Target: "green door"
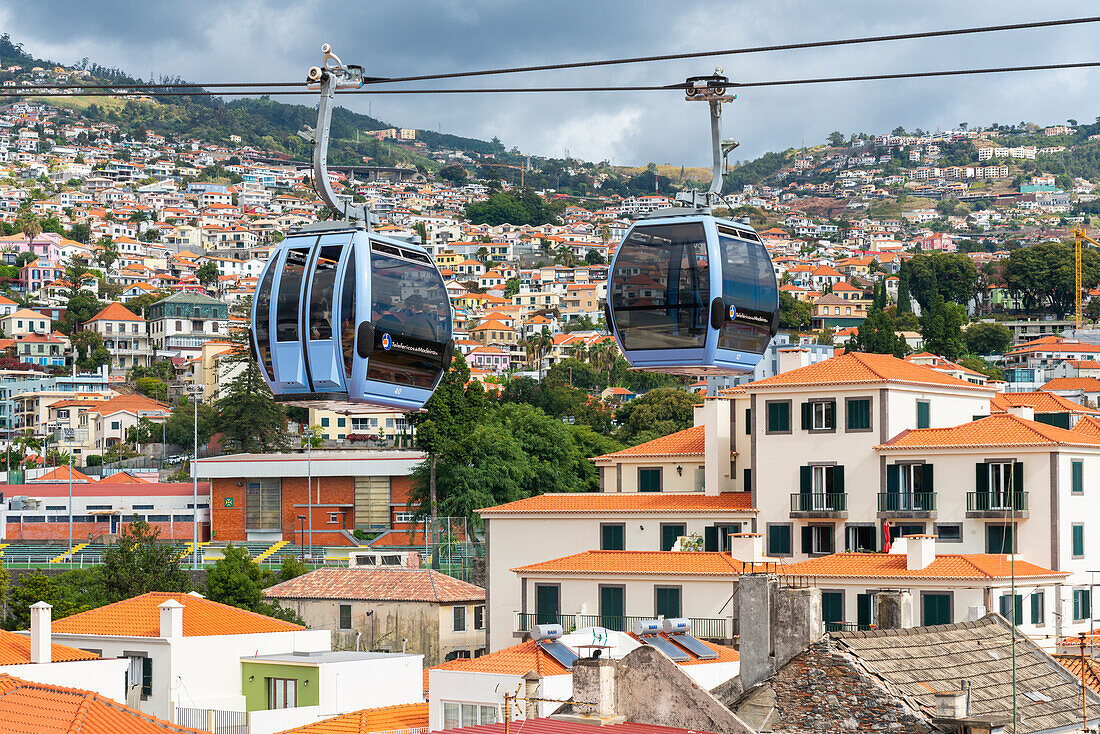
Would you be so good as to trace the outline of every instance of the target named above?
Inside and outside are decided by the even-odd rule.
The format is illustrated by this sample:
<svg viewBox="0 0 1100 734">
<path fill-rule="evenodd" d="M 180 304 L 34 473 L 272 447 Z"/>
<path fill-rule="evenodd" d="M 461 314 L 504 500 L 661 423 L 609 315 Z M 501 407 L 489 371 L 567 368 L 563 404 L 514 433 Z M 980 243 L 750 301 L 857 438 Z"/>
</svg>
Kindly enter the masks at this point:
<svg viewBox="0 0 1100 734">
<path fill-rule="evenodd" d="M 951 595 L 946 593 L 926 593 L 922 594 L 922 625 L 927 626 L 933 625 L 948 624 L 952 622 L 951 605 Z"/>
<path fill-rule="evenodd" d="M 677 587 L 659 587 L 655 589 L 655 616 L 659 617 L 670 618 L 676 618 L 680 617 L 682 612 L 681 597 L 681 589 Z"/>
<path fill-rule="evenodd" d="M 827 630 L 831 629 L 834 630 L 840 629 L 843 622 L 843 592 L 837 591 L 823 591 L 821 595 L 822 603 L 822 614 Z"/>
<path fill-rule="evenodd" d="M 686 526 L 683 524 L 667 525 L 661 526 L 661 551 L 670 551 L 678 538 L 682 536 L 686 535 Z"/>
<path fill-rule="evenodd" d="M 869 629 L 872 624 L 872 595 L 868 593 L 857 594 L 857 624 L 860 629 Z"/>
<path fill-rule="evenodd" d="M 560 624 L 560 587 L 551 585 L 537 585 L 536 590 L 536 624 Z"/>
<path fill-rule="evenodd" d="M 615 586 L 600 586 L 600 625 L 605 628 L 620 631 L 625 631 L 625 596 L 623 587 Z"/>
</svg>

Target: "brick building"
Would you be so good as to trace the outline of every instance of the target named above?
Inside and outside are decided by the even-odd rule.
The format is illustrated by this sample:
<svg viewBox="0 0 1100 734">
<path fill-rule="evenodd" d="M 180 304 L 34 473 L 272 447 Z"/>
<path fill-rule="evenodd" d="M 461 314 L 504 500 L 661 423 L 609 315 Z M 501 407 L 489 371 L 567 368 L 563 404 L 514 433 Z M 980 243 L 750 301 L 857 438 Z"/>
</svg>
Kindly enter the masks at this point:
<svg viewBox="0 0 1100 734">
<path fill-rule="evenodd" d="M 411 527 L 408 506 L 412 469 L 425 458 L 417 451 L 386 450 L 382 451 L 314 451 L 310 457 L 305 453 L 232 455 L 199 459 L 198 476 L 211 482 L 213 539 L 217 541 L 290 541 L 307 544 L 312 526 L 312 545 L 355 546 L 360 544 L 352 532 L 357 528 L 368 530 L 407 529 Z M 312 523 L 308 517 L 312 503 Z"/>
</svg>

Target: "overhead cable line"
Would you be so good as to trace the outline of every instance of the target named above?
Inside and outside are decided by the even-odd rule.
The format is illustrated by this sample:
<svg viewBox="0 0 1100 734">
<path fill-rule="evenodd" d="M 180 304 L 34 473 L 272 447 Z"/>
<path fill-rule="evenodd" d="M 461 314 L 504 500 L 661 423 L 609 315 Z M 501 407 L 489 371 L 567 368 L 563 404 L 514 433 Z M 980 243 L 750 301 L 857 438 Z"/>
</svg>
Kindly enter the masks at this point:
<svg viewBox="0 0 1100 734">
<path fill-rule="evenodd" d="M 938 77 L 1093 68 L 1100 67 L 1100 60 L 1065 63 L 899 73 L 742 82 L 730 81 L 720 84 L 727 88 L 758 88 L 831 83 L 931 78 Z M 666 85 L 633 85 L 554 87 L 516 87 L 380 89 L 375 88 L 339 90 L 336 95 L 418 95 L 507 93 L 614 92 L 675 91 L 687 88 L 687 83 L 680 82 Z M 136 96 L 159 97 L 186 96 L 264 96 L 316 95 L 316 90 L 302 89 L 294 90 L 278 89 L 238 92 L 230 89 L 216 92 L 208 91 L 137 91 L 121 94 L 107 91 L 79 92 L 74 95 L 62 95 L 47 91 L 14 92 L 9 88 L 0 88 L 0 97 L 49 97 L 54 98 L 66 96 L 99 97 Z M 77 91 L 85 88 L 72 84 L 64 89 Z"/>
</svg>

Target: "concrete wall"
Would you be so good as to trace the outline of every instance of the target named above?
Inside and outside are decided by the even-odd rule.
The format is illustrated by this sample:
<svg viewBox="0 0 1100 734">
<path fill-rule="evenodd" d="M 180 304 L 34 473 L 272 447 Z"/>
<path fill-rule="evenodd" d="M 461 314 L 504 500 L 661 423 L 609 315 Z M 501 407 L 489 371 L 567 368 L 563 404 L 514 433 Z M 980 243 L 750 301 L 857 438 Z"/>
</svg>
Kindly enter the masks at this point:
<svg viewBox="0 0 1100 734">
<path fill-rule="evenodd" d="M 664 457 L 628 457 L 615 460 L 612 465 L 600 464 L 602 491 L 611 492 L 635 493 L 639 491 L 639 469 L 661 469 L 661 486 L 663 492 L 701 492 L 704 482 L 701 470 L 704 464 L 704 457 L 687 456 L 671 459 Z M 682 469 L 682 473 L 676 472 L 678 466 Z"/>
<path fill-rule="evenodd" d="M 503 719 L 504 693 L 524 695 L 523 675 L 509 675 L 458 670 L 429 670 L 429 728 L 434 731 L 443 731 L 443 703 L 465 703 L 498 707 L 498 718 Z M 572 676 L 568 674 L 543 677 L 539 684 L 538 697 L 562 700 L 568 699 L 572 692 Z M 549 716 L 560 704 L 547 702 L 537 704 L 539 717 Z M 513 720 L 526 717 L 513 711 Z M 525 704 L 521 702 L 518 709 L 525 710 Z"/>
<path fill-rule="evenodd" d="M 126 703 L 125 688 L 125 677 L 129 662 L 124 659 L 102 659 L 85 661 L 57 662 L 42 664 L 12 665 L 0 667 L 0 673 L 35 682 L 69 687 L 93 691 L 121 703 Z"/>
</svg>

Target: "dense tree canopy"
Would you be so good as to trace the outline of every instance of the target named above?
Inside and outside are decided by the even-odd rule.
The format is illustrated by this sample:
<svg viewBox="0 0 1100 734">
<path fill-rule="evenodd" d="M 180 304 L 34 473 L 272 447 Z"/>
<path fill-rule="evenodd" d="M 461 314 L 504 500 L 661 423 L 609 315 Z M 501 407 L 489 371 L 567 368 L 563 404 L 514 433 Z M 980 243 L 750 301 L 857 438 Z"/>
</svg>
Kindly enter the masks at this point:
<svg viewBox="0 0 1100 734">
<path fill-rule="evenodd" d="M 971 325 L 965 330 L 964 337 L 967 349 L 972 353 L 978 355 L 1000 355 L 1010 347 L 1012 339 L 1011 330 L 1003 324 L 994 322 L 980 322 Z"/>
<path fill-rule="evenodd" d="M 907 285 L 912 295 L 920 305 L 922 310 L 927 310 L 934 305 L 938 296 L 944 300 L 966 306 L 974 296 L 978 277 L 977 270 L 972 260 L 965 255 L 940 252 L 929 254 L 916 254 L 907 263 Z"/>
<path fill-rule="evenodd" d="M 966 348 L 961 329 L 967 321 L 965 308 L 955 303 L 946 302 L 940 299 L 933 308 L 924 312 L 920 318 L 921 334 L 925 350 L 950 360 L 957 360 L 964 352 Z"/>
<path fill-rule="evenodd" d="M 1005 284 L 1011 291 L 1023 299 L 1024 307 L 1030 310 L 1046 310 L 1061 316 L 1073 310 L 1075 303 L 1075 271 L 1073 249 L 1065 244 L 1054 242 L 1048 242 L 1027 247 L 1017 248 L 1011 251 L 1002 271 Z M 1083 288 L 1094 288 L 1100 279 L 1100 257 L 1093 248 L 1085 248 L 1082 253 Z"/>
<path fill-rule="evenodd" d="M 648 392 L 644 395 L 627 403 L 619 409 L 616 417 L 620 424 L 619 436 L 623 441 L 633 444 L 650 440 L 694 426 L 694 406 L 703 401 L 701 396 L 673 388 L 659 388 Z"/>
<path fill-rule="evenodd" d="M 903 336 L 897 332 L 896 320 L 881 309 L 874 309 L 859 327 L 856 335 L 849 340 L 846 347 L 846 352 L 858 352 L 888 354 L 900 358 L 909 353 L 909 348 Z"/>
<path fill-rule="evenodd" d="M 514 192 L 497 192 L 484 201 L 473 202 L 466 207 L 466 217 L 471 223 L 497 225 L 503 224 L 539 226 L 545 223 L 557 223 L 557 215 L 548 203 L 529 188 L 524 188 Z"/>
</svg>

